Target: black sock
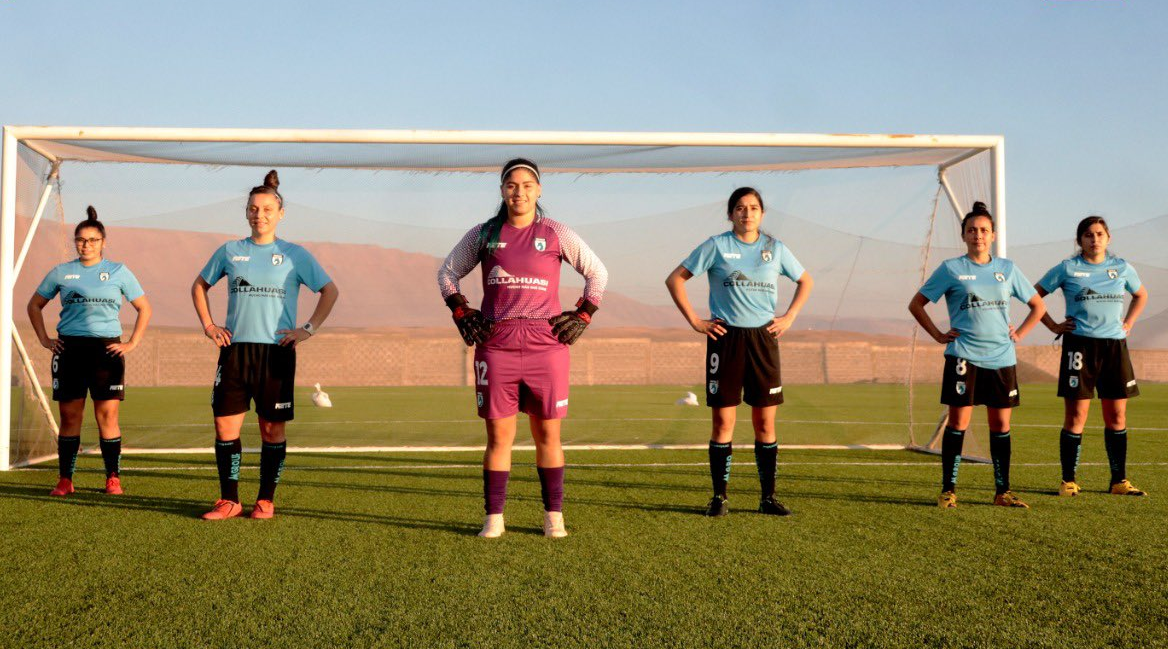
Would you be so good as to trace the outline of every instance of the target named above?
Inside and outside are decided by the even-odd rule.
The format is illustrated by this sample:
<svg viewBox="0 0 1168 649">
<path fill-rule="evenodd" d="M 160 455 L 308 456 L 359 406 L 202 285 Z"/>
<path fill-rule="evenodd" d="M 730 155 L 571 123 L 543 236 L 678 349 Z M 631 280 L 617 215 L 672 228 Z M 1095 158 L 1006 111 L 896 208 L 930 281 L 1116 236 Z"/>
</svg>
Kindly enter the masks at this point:
<svg viewBox="0 0 1168 649">
<path fill-rule="evenodd" d="M 59 477 L 71 479 L 74 473 L 76 464 L 76 460 L 80 447 L 80 435 L 75 436 L 58 436 Z"/>
<path fill-rule="evenodd" d="M 240 438 L 229 441 L 216 440 L 215 447 L 216 461 L 220 485 L 221 499 L 239 502 L 238 485 L 242 451 L 242 444 Z"/>
<path fill-rule="evenodd" d="M 121 437 L 111 439 L 100 439 L 100 447 L 107 478 L 119 475 L 120 471 Z"/>
<path fill-rule="evenodd" d="M 943 474 L 942 491 L 954 491 L 960 464 L 965 431 L 955 429 L 951 427 L 945 427 L 942 439 L 942 464 Z"/>
<path fill-rule="evenodd" d="M 1126 479 L 1127 430 L 1113 430 L 1105 427 L 1104 434 L 1105 445 L 1111 473 L 1111 484 L 1119 483 Z"/>
<path fill-rule="evenodd" d="M 755 458 L 759 476 L 762 500 L 773 497 L 775 490 L 775 483 L 777 459 L 777 442 L 763 443 L 756 440 L 754 448 Z"/>
<path fill-rule="evenodd" d="M 257 500 L 273 501 L 275 491 L 283 470 L 286 454 L 287 442 L 273 443 L 264 442 L 262 445 L 260 463 L 260 487 Z"/>
<path fill-rule="evenodd" d="M 1011 453 L 1011 444 L 1010 431 L 995 432 L 990 431 L 990 451 L 993 464 L 996 493 L 1000 494 L 1010 490 L 1010 483 L 1009 476 Z"/>
<path fill-rule="evenodd" d="M 727 494 L 727 485 L 730 473 L 732 450 L 732 443 L 723 444 L 711 441 L 709 445 L 709 452 L 710 471 L 714 495 L 725 498 Z"/>
<path fill-rule="evenodd" d="M 1062 481 L 1067 482 L 1072 482 L 1076 480 L 1077 467 L 1080 459 L 1081 449 L 1081 434 L 1076 434 L 1071 431 L 1066 429 L 1062 429 L 1060 437 L 1060 459 L 1062 470 Z"/>
</svg>

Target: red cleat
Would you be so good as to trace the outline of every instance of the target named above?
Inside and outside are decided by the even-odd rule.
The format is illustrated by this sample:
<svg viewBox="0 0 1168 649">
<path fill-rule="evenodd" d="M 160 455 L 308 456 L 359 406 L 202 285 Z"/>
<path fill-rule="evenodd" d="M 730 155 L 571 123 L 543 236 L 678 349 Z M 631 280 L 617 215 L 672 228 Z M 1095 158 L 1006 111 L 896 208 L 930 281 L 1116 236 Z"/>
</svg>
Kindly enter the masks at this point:
<svg viewBox="0 0 1168 649">
<path fill-rule="evenodd" d="M 224 520 L 242 515 L 242 507 L 240 503 L 223 499 L 219 499 L 215 503 L 210 511 L 202 515 L 203 520 Z"/>
<path fill-rule="evenodd" d="M 105 493 L 111 495 L 123 495 L 123 490 L 121 486 L 120 479 L 118 476 L 111 476 L 106 479 Z"/>
<path fill-rule="evenodd" d="M 48 495 L 62 497 L 74 493 L 74 486 L 71 478 L 63 478 L 62 476 L 59 480 L 55 488 Z"/>
<path fill-rule="evenodd" d="M 269 500 L 257 500 L 253 509 L 250 515 L 250 519 L 271 519 L 274 515 L 274 503 Z"/>
</svg>

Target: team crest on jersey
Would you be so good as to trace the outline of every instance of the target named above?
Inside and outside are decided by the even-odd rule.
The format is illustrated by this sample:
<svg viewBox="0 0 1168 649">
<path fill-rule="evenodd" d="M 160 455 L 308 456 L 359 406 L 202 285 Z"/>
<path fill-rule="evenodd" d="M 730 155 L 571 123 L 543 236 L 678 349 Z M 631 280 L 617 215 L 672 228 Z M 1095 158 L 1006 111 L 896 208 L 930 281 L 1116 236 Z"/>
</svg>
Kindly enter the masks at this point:
<svg viewBox="0 0 1168 649">
<path fill-rule="evenodd" d="M 708 386 L 708 391 L 711 395 L 718 393 L 719 381 L 717 380 L 710 380 Z"/>
<path fill-rule="evenodd" d="M 476 392 L 477 400 L 477 406 L 478 408 L 482 408 L 484 404 L 484 398 L 482 392 Z"/>
<path fill-rule="evenodd" d="M 962 395 L 966 394 L 966 383 L 963 381 L 959 381 L 955 383 L 955 388 L 958 395 Z"/>
<path fill-rule="evenodd" d="M 765 249 L 761 253 L 761 258 L 764 263 L 769 263 L 773 258 L 773 254 L 771 250 Z"/>
<path fill-rule="evenodd" d="M 1113 280 L 1118 278 L 1118 270 L 1116 269 L 1108 269 L 1107 272 L 1108 277 Z"/>
<path fill-rule="evenodd" d="M 994 275 L 995 279 L 999 282 L 1004 282 L 1005 280 L 1005 276 L 1003 273 L 999 272 L 995 272 Z"/>
<path fill-rule="evenodd" d="M 99 280 L 103 282 L 107 281 L 109 278 L 109 273 L 107 272 L 101 272 L 99 275 Z"/>
<path fill-rule="evenodd" d="M 1077 388 L 1079 385 L 1079 376 L 1069 376 L 1069 387 L 1073 388 Z"/>
<path fill-rule="evenodd" d="M 272 254 L 272 265 L 281 265 L 284 260 L 284 254 Z"/>
<path fill-rule="evenodd" d="M 541 252 L 547 249 L 547 243 L 545 238 L 534 238 L 534 247 L 537 251 Z"/>
</svg>

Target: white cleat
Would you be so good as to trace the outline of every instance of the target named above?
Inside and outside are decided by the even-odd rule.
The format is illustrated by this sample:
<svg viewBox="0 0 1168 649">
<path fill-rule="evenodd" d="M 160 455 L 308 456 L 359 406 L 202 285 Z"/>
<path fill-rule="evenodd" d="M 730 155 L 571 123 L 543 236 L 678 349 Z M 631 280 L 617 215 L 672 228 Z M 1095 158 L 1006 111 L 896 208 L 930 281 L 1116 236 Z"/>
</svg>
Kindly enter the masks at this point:
<svg viewBox="0 0 1168 649">
<path fill-rule="evenodd" d="M 503 514 L 491 514 L 485 516 L 483 527 L 478 536 L 484 538 L 497 538 L 501 536 L 505 530 Z"/>
<path fill-rule="evenodd" d="M 562 512 L 545 512 L 543 526 L 544 536 L 548 538 L 562 538 L 567 536 L 568 534 L 564 524 Z"/>
</svg>

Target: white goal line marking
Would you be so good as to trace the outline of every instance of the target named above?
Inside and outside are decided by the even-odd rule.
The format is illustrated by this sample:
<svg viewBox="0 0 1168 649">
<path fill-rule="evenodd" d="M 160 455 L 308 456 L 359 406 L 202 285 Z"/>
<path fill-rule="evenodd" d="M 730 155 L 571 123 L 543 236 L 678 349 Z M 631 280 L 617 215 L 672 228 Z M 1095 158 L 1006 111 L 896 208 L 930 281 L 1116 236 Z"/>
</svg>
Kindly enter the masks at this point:
<svg viewBox="0 0 1168 649">
<path fill-rule="evenodd" d="M 468 424 L 482 422 L 480 418 L 472 419 L 454 419 L 392 420 L 386 419 L 370 420 L 296 421 L 294 427 L 317 426 L 365 425 L 440 424 Z M 776 418 L 776 424 L 813 424 L 836 425 L 891 426 L 908 427 L 910 422 L 822 420 L 795 420 Z M 574 417 L 569 421 L 582 422 L 607 422 L 620 421 L 643 422 L 684 422 L 709 423 L 709 417 L 693 418 L 638 418 L 628 417 L 606 418 L 594 418 Z M 211 422 L 195 423 L 143 424 L 122 424 L 121 429 L 214 428 Z M 1128 427 L 1128 431 L 1168 432 L 1168 427 Z M 1054 428 L 1051 424 L 1015 424 L 1011 428 Z M 917 426 L 935 426 L 932 422 L 922 421 L 915 424 Z M 91 421 L 88 428 L 95 428 Z"/>
<path fill-rule="evenodd" d="M 481 463 L 474 464 L 408 465 L 346 465 L 324 466 L 292 466 L 293 471 L 376 470 L 426 470 L 449 469 L 454 470 L 481 469 Z M 844 461 L 846 462 L 780 462 L 779 467 L 808 466 L 861 466 L 884 467 L 922 467 L 935 468 L 937 463 L 928 461 L 906 462 L 877 461 L 871 462 Z M 709 467 L 709 462 L 679 462 L 677 463 L 603 463 L 567 464 L 567 468 L 578 469 L 611 468 L 630 468 Z M 146 466 L 146 467 L 126 467 L 122 473 L 180 471 L 218 471 L 216 466 Z M 1057 467 L 1062 465 L 1056 462 L 1049 463 L 1014 463 L 1013 466 L 1037 467 Z M 1168 466 L 1168 462 L 1130 463 L 1127 466 L 1144 466 L 1153 467 Z M 57 467 L 31 467 L 18 470 L 31 471 L 44 471 L 57 470 Z M 1079 466 L 1107 466 L 1107 462 L 1081 462 Z M 94 469 L 76 469 L 82 473 L 100 473 L 105 470 L 99 467 Z M 239 468 L 246 471 L 259 471 L 259 466 L 247 465 Z M 988 464 L 974 464 L 970 466 L 992 466 Z M 516 466 L 529 466 L 524 463 Z"/>
</svg>

